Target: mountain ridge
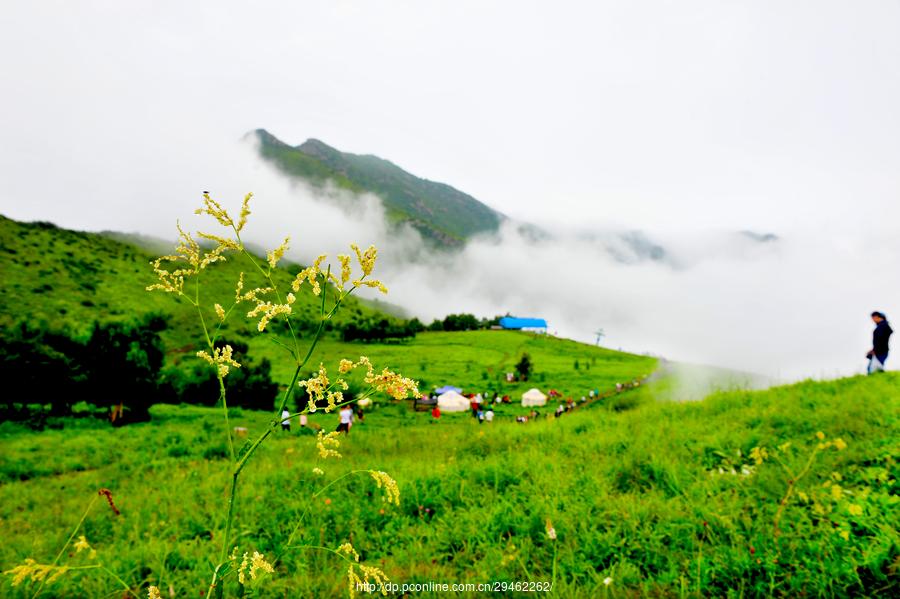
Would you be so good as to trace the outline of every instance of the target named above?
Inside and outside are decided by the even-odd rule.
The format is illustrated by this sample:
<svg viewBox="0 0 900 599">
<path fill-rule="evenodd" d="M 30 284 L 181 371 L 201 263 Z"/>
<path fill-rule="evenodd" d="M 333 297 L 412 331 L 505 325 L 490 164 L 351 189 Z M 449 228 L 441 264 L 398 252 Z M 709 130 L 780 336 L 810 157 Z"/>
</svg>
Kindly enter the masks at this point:
<svg viewBox="0 0 900 599">
<path fill-rule="evenodd" d="M 507 217 L 486 204 L 448 184 L 419 177 L 407 171 L 390 161 L 372 154 L 354 154 L 341 151 L 316 138 L 310 138 L 296 146 L 291 146 L 263 128 L 247 133 L 258 142 L 260 156 L 286 176 L 320 186 L 329 181 L 338 188 L 357 193 L 371 192 L 381 198 L 390 224 L 409 224 L 431 243 L 448 248 L 461 247 L 470 237 L 484 233 L 495 233 Z"/>
</svg>

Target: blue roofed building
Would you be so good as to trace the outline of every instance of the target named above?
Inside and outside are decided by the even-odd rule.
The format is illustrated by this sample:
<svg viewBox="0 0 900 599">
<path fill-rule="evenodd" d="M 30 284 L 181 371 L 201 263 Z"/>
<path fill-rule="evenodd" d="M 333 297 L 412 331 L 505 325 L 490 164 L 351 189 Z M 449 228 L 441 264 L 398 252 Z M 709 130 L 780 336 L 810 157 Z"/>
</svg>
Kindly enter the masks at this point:
<svg viewBox="0 0 900 599">
<path fill-rule="evenodd" d="M 500 327 L 506 330 L 519 330 L 539 332 L 547 332 L 547 323 L 545 319 L 533 318 L 521 318 L 508 316 L 500 318 L 499 323 Z"/>
</svg>

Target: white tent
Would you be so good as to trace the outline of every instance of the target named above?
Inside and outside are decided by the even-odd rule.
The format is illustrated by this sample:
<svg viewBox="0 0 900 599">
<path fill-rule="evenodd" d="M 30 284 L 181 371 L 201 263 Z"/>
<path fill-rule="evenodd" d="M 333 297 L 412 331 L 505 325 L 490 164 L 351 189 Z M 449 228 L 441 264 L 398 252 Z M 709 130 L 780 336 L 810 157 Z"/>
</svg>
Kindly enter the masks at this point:
<svg viewBox="0 0 900 599">
<path fill-rule="evenodd" d="M 438 396 L 438 406 L 442 411 L 451 412 L 461 412 L 470 409 L 470 401 L 459 393 L 455 391 L 451 390 Z"/>
<path fill-rule="evenodd" d="M 532 388 L 523 394 L 522 399 L 522 407 L 542 406 L 546 404 L 547 396 L 542 393 L 536 388 Z"/>
</svg>

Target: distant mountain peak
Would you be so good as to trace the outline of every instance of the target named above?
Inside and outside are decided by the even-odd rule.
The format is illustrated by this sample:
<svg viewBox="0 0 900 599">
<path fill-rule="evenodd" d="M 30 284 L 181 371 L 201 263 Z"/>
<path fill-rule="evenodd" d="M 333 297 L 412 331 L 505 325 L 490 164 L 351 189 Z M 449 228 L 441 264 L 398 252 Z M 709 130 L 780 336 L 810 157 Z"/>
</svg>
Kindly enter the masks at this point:
<svg viewBox="0 0 900 599">
<path fill-rule="evenodd" d="M 262 158 L 271 163 L 285 176 L 302 179 L 316 186 L 330 180 L 335 186 L 357 193 L 373 193 L 382 199 L 389 219 L 393 224 L 407 223 L 421 233 L 425 238 L 442 246 L 453 247 L 462 245 L 467 238 L 478 233 L 497 231 L 504 216 L 471 196 L 448 185 L 417 177 L 391 162 L 371 154 L 362 155 L 343 152 L 316 138 L 311 138 L 297 146 L 291 146 L 264 129 L 258 129 L 248 135 L 255 135 L 259 142 L 259 151 Z"/>
</svg>

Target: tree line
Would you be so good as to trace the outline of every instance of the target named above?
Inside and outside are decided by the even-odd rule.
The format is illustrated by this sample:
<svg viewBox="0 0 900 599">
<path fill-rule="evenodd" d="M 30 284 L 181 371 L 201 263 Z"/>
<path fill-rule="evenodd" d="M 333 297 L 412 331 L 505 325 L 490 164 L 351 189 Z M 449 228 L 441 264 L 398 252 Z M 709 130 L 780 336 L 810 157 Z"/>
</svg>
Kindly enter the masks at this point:
<svg viewBox="0 0 900 599">
<path fill-rule="evenodd" d="M 136 321 L 95 323 L 88 334 L 79 335 L 51 329 L 42 323 L 21 323 L 0 332 L 0 376 L 4 382 L 3 398 L 0 402 L 0 420 L 26 420 L 35 418 L 35 406 L 41 406 L 38 413 L 53 416 L 70 416 L 76 403 L 84 402 L 94 408 L 96 414 L 109 417 L 115 424 L 148 420 L 150 406 L 156 403 L 188 403 L 213 406 L 219 398 L 218 381 L 209 365 L 194 361 L 188 368 L 165 364 L 165 352 L 161 334 L 168 326 L 167 317 L 159 315 L 149 315 Z M 265 359 L 255 363 L 247 358 L 247 345 L 239 340 L 222 340 L 233 346 L 235 358 L 243 365 L 227 378 L 229 405 L 250 409 L 273 409 L 278 387 L 271 379 L 271 364 Z M 42 406 L 50 406 L 47 414 Z"/>
</svg>

